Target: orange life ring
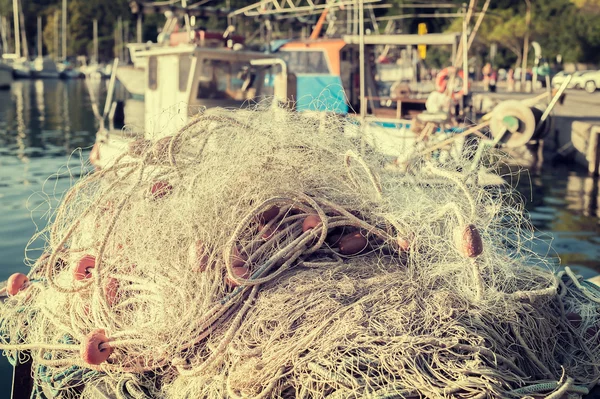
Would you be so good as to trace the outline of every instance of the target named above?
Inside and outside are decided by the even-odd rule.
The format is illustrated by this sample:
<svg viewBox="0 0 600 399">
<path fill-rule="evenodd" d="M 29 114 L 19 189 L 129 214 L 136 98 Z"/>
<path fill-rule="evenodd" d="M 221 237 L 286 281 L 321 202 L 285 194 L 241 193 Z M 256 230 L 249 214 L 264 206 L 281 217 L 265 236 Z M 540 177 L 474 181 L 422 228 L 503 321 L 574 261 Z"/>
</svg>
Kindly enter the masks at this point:
<svg viewBox="0 0 600 399">
<path fill-rule="evenodd" d="M 451 72 L 456 68 L 452 67 L 448 67 L 443 69 L 436 75 L 436 79 L 435 83 L 437 91 L 441 92 L 445 92 L 447 88 L 447 85 Z M 455 88 L 452 93 L 452 98 L 461 97 L 464 93 L 462 82 L 464 79 L 464 74 L 463 70 L 457 70 L 456 77 L 460 78 L 460 85 L 455 85 Z M 457 87 L 460 87 L 460 90 L 457 90 Z M 468 85 L 470 88 L 470 81 Z"/>
</svg>

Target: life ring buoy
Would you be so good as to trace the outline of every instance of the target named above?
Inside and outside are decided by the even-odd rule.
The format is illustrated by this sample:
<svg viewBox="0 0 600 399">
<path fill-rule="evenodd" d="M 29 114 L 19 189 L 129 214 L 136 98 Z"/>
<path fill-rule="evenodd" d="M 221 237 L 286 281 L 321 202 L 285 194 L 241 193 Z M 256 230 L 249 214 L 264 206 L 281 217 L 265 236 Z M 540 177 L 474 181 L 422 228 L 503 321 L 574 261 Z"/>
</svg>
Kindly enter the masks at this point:
<svg viewBox="0 0 600 399">
<path fill-rule="evenodd" d="M 435 83 L 437 91 L 441 92 L 445 92 L 447 88 L 448 81 L 451 73 L 456 69 L 452 67 L 448 67 L 443 69 L 436 75 L 436 79 Z M 464 79 L 464 74 L 463 70 L 458 70 L 455 76 L 454 90 L 452 90 L 452 98 L 456 98 L 461 97 L 464 93 L 463 83 Z M 470 88 L 470 81 L 468 85 Z"/>
</svg>

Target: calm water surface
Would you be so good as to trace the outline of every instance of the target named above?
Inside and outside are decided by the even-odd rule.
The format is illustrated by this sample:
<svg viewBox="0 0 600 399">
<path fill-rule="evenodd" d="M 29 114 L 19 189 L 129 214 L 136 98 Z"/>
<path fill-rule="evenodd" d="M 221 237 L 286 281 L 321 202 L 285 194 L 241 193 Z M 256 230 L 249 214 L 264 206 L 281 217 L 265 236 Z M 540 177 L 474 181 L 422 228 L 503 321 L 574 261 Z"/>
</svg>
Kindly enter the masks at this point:
<svg viewBox="0 0 600 399">
<path fill-rule="evenodd" d="M 86 86 L 83 81 L 15 81 L 10 90 L 0 91 L 0 280 L 4 280 L 15 271 L 27 273 L 26 258 L 35 259 L 40 253 L 41 242 L 33 242 L 26 251 L 29 240 L 36 231 L 44 227 L 63 194 L 86 168 L 81 162 L 87 158 L 95 136 L 96 127 Z M 588 278 L 600 272 L 600 238 L 598 181 L 585 177 L 585 172 L 563 168 L 546 168 L 540 177 L 522 178 L 518 188 L 527 201 L 526 205 L 541 241 L 534 249 L 549 256 L 558 264 L 569 265 Z M 0 361 L 0 398 L 9 398 L 12 368 L 4 361 Z"/>
</svg>

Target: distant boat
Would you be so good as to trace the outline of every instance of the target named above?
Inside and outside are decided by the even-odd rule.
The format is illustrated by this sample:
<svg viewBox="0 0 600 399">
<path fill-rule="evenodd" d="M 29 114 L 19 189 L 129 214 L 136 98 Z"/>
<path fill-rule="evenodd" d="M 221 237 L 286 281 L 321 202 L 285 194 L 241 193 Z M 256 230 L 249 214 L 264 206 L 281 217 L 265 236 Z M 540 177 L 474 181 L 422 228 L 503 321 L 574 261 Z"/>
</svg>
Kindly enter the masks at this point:
<svg viewBox="0 0 600 399">
<path fill-rule="evenodd" d="M 32 77 L 38 79 L 55 78 L 59 78 L 60 76 L 56 63 L 49 57 L 37 57 L 33 62 Z"/>
<path fill-rule="evenodd" d="M 13 74 L 12 67 L 6 63 L 0 61 L 0 89 L 4 89 L 9 88 L 13 80 Z"/>
<path fill-rule="evenodd" d="M 26 58 L 20 58 L 22 59 L 17 59 L 13 61 L 11 65 L 13 70 L 13 74 L 14 78 L 30 78 L 32 74 L 31 71 L 31 64 Z"/>
<path fill-rule="evenodd" d="M 57 63 L 57 69 L 59 73 L 59 77 L 62 79 L 75 79 L 79 78 L 83 75 L 82 74 L 78 68 L 74 68 L 70 63 L 67 62 Z"/>
</svg>

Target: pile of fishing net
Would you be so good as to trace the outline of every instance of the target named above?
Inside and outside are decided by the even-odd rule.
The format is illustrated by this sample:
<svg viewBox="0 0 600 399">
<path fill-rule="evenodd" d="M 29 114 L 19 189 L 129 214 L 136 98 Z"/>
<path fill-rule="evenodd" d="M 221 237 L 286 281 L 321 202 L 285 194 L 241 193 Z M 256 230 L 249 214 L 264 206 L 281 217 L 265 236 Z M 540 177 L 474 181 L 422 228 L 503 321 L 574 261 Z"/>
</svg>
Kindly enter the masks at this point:
<svg viewBox="0 0 600 399">
<path fill-rule="evenodd" d="M 67 397 L 102 397 L 100 392 L 117 397 L 214 398 L 488 398 L 535 397 L 564 398 L 585 395 L 600 379 L 599 292 L 568 269 L 557 274 L 527 248 L 532 236 L 521 206 L 506 188 L 483 188 L 468 159 L 418 159 L 402 174 L 386 166 L 390 161 L 347 137 L 348 130 L 362 127 L 336 118 L 316 118 L 280 109 L 240 111 L 212 110 L 200 115 L 174 135 L 155 140 L 139 139 L 107 168 L 84 177 L 66 193 L 48 229 L 39 233 L 47 239 L 47 253 L 35 262 L 28 276 L 13 275 L 7 285 L 9 296 L 1 308 L 1 348 L 12 362 L 31 360 L 36 395 Z"/>
</svg>

